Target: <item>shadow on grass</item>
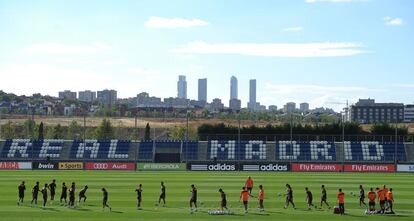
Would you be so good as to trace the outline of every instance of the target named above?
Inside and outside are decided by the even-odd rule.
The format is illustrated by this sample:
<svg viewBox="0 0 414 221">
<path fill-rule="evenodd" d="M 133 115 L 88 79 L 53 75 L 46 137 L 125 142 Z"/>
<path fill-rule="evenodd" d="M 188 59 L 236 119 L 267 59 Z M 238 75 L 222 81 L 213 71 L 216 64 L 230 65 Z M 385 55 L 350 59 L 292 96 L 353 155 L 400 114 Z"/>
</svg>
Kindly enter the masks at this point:
<svg viewBox="0 0 414 221">
<path fill-rule="evenodd" d="M 112 210 L 111 213 L 121 214 L 125 212 Z"/>
<path fill-rule="evenodd" d="M 91 209 L 81 208 L 70 208 L 77 211 L 87 212 L 88 211 L 93 211 Z"/>
<path fill-rule="evenodd" d="M 44 210 L 56 212 L 60 211 L 54 208 L 47 207 L 43 207 L 40 209 Z"/>
</svg>

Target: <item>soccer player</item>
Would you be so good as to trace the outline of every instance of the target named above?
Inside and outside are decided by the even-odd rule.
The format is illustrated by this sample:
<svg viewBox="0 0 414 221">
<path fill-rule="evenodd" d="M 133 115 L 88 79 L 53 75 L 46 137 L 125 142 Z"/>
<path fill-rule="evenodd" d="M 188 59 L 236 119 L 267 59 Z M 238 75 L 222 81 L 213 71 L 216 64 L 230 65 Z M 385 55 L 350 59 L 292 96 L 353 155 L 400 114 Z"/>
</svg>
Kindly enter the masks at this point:
<svg viewBox="0 0 414 221">
<path fill-rule="evenodd" d="M 32 190 L 32 199 L 31 204 L 35 203 L 35 205 L 37 205 L 38 193 L 40 189 L 39 182 L 38 180 Z"/>
<path fill-rule="evenodd" d="M 264 194 L 264 190 L 262 185 L 259 185 L 259 192 L 258 196 L 259 202 L 259 208 L 260 212 L 264 212 L 264 199 L 265 195 Z"/>
<path fill-rule="evenodd" d="M 246 181 L 245 184 L 245 186 L 249 192 L 251 194 L 253 187 L 253 181 L 251 177 L 249 176 Z"/>
<path fill-rule="evenodd" d="M 366 206 L 365 207 L 367 206 L 365 202 L 365 191 L 362 185 L 360 185 L 359 188 L 360 192 L 359 190 L 359 204 L 361 208 L 362 206 L 362 204 Z"/>
<path fill-rule="evenodd" d="M 391 214 L 394 214 L 393 207 L 394 200 L 392 191 L 394 190 L 391 188 L 390 188 L 386 195 L 386 198 L 388 202 L 388 205 L 387 210 L 389 209 Z"/>
<path fill-rule="evenodd" d="M 243 202 L 244 207 L 246 215 L 248 212 L 248 202 L 249 198 L 251 195 L 247 189 L 246 187 L 242 187 L 242 190 L 240 196 L 240 200 L 238 201 L 242 200 Z"/>
<path fill-rule="evenodd" d="M 385 197 L 385 205 L 384 203 L 385 206 L 383 207 L 387 207 L 388 205 L 387 194 L 389 190 L 388 189 L 385 184 L 384 186 L 383 184 L 383 190 L 382 188 L 383 192 L 383 193 Z"/>
<path fill-rule="evenodd" d="M 166 205 L 166 199 L 165 201 L 166 195 L 166 188 L 163 181 L 162 183 L 161 181 L 161 191 L 158 202 L 158 207 L 161 202 L 162 199 L 163 203 L 163 207 L 167 206 Z"/>
<path fill-rule="evenodd" d="M 308 210 L 311 210 L 311 206 L 314 207 L 313 202 L 313 197 L 312 192 L 307 188 L 309 187 L 305 187 L 306 197 L 306 201 L 308 205 Z"/>
<path fill-rule="evenodd" d="M 79 204 L 83 198 L 85 200 L 82 202 L 85 202 L 87 198 L 86 195 L 85 195 L 88 188 L 87 184 L 79 193 Z"/>
<path fill-rule="evenodd" d="M 137 193 L 137 209 L 139 210 L 143 209 L 141 208 L 142 196 L 142 184 L 139 184 L 138 188 L 134 191 Z"/>
<path fill-rule="evenodd" d="M 342 189 L 340 188 L 337 195 L 339 210 L 340 210 L 340 214 L 343 215 L 345 214 L 345 209 L 344 205 L 345 201 L 344 202 L 345 195 L 342 191 Z"/>
<path fill-rule="evenodd" d="M 67 191 L 68 189 L 64 181 L 62 184 L 62 189 L 60 198 L 60 202 L 61 206 L 62 204 L 63 199 L 66 206 L 67 202 Z"/>
<path fill-rule="evenodd" d="M 191 197 L 189 202 L 190 206 L 190 212 L 193 212 L 193 203 L 195 208 L 194 211 L 197 211 L 197 190 L 194 184 L 192 184 L 191 187 Z"/>
<path fill-rule="evenodd" d="M 26 189 L 25 185 L 25 181 L 22 181 L 20 185 L 18 187 L 18 191 L 19 199 L 17 203 L 17 205 L 19 205 L 23 204 L 24 198 L 24 194 Z"/>
<path fill-rule="evenodd" d="M 377 195 L 380 207 L 381 208 L 380 213 L 383 214 L 385 213 L 385 194 L 383 190 L 384 189 L 379 189 L 377 186 L 376 191 L 377 189 Z"/>
<path fill-rule="evenodd" d="M 328 207 L 329 210 L 331 208 L 327 201 L 327 192 L 324 185 L 322 185 L 321 188 L 321 199 L 320 206 L 322 210 L 322 206 L 324 202 Z"/>
<path fill-rule="evenodd" d="M 289 205 L 290 202 L 295 210 L 296 209 L 295 205 L 293 201 L 293 191 L 292 187 L 288 184 L 286 184 L 286 189 L 287 187 L 286 193 L 287 191 L 286 196 L 286 200 L 285 207 L 283 208 L 287 209 Z"/>
<path fill-rule="evenodd" d="M 47 192 L 48 188 L 48 184 L 45 184 L 41 191 L 43 198 L 43 207 L 45 207 L 47 202 L 48 195 Z"/>
<path fill-rule="evenodd" d="M 50 192 L 50 197 L 51 203 L 53 206 L 54 201 L 56 186 L 56 180 L 54 179 L 51 181 L 53 182 L 48 185 Z"/>
<path fill-rule="evenodd" d="M 227 205 L 227 201 L 225 192 L 220 188 L 219 190 L 221 198 L 221 211 L 224 211 L 224 209 L 228 210 Z"/>
<path fill-rule="evenodd" d="M 75 182 L 72 182 L 71 186 L 69 190 L 69 206 L 70 208 L 74 208 L 75 204 L 75 191 L 76 189 Z"/>
<path fill-rule="evenodd" d="M 369 207 L 369 211 L 371 212 L 375 211 L 375 201 L 377 197 L 376 194 L 373 190 L 373 188 L 370 188 L 370 192 L 368 193 Z"/>
<path fill-rule="evenodd" d="M 104 188 L 101 189 L 103 193 L 103 201 L 102 206 L 103 204 L 103 210 L 105 210 L 105 207 L 108 207 L 111 212 L 112 210 L 112 209 L 108 204 L 108 193 L 106 189 Z"/>
</svg>

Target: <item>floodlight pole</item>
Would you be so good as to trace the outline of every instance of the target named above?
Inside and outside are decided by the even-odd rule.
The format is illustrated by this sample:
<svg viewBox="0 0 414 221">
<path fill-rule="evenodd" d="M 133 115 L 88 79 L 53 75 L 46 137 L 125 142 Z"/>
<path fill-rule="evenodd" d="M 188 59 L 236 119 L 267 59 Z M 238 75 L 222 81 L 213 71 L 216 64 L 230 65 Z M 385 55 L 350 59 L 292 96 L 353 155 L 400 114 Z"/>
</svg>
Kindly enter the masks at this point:
<svg viewBox="0 0 414 221">
<path fill-rule="evenodd" d="M 398 138 L 398 128 L 397 130 L 398 124 L 398 120 L 396 120 L 395 131 L 395 143 L 394 158 L 394 164 L 396 165 L 398 160 L 397 158 L 397 154 Z"/>
</svg>

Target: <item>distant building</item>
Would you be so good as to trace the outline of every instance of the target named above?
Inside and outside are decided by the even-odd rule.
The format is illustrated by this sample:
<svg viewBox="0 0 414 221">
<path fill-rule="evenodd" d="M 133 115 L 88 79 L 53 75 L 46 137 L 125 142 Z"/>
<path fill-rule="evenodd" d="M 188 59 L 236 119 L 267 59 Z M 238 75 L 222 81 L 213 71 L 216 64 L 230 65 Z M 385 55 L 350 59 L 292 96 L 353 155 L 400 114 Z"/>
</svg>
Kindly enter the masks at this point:
<svg viewBox="0 0 414 221">
<path fill-rule="evenodd" d="M 404 104 L 400 103 L 375 103 L 375 99 L 360 99 L 355 105 L 351 105 L 350 110 L 350 114 L 351 120 L 361 123 L 399 123 L 404 121 Z"/>
<path fill-rule="evenodd" d="M 211 109 L 214 111 L 222 111 L 224 109 L 224 105 L 221 100 L 222 99 L 216 98 L 212 100 L 214 101 L 210 104 Z"/>
<path fill-rule="evenodd" d="M 241 108 L 241 100 L 237 99 L 231 99 L 229 103 L 229 108 L 233 111 L 239 111 Z"/>
<path fill-rule="evenodd" d="M 309 103 L 302 103 L 301 102 L 300 107 L 299 109 L 301 113 L 304 113 L 309 112 Z"/>
<path fill-rule="evenodd" d="M 404 110 L 404 122 L 414 122 L 414 104 L 410 104 L 412 105 L 405 105 Z"/>
<path fill-rule="evenodd" d="M 278 111 L 278 107 L 275 105 L 269 105 L 268 109 L 270 110 L 268 111 L 277 112 Z"/>
<path fill-rule="evenodd" d="M 65 99 L 76 100 L 77 97 L 77 93 L 75 92 L 73 92 L 69 90 L 65 90 L 60 92 L 59 91 L 58 95 L 60 99 Z"/>
<path fill-rule="evenodd" d="M 258 103 L 257 101 L 256 110 L 260 112 L 265 112 L 266 110 L 266 106 L 265 105 L 261 105 L 259 101 Z"/>
<path fill-rule="evenodd" d="M 175 98 L 169 97 L 171 98 L 164 98 L 164 103 L 165 107 L 180 108 L 191 108 L 189 99 L 181 98 Z"/>
<path fill-rule="evenodd" d="M 105 90 L 97 92 L 97 98 L 98 102 L 105 105 L 106 106 L 111 106 L 115 104 L 117 100 L 117 91 L 113 90 L 111 90 L 105 89 Z"/>
<path fill-rule="evenodd" d="M 179 76 L 179 81 L 177 83 L 177 97 L 180 98 L 187 99 L 187 87 L 186 76 L 182 75 Z"/>
<path fill-rule="evenodd" d="M 161 100 L 161 98 L 155 97 L 150 97 L 148 93 L 144 92 L 138 94 L 136 100 L 137 101 L 136 106 L 139 107 L 163 107 L 163 103 Z"/>
<path fill-rule="evenodd" d="M 256 81 L 255 79 L 251 79 L 249 82 L 249 100 L 248 105 L 247 105 L 249 110 L 254 111 L 257 109 L 256 92 Z"/>
<path fill-rule="evenodd" d="M 284 113 L 291 113 L 295 111 L 296 109 L 296 103 L 292 102 L 289 102 L 285 104 L 283 109 Z"/>
<path fill-rule="evenodd" d="M 78 94 L 78 99 L 81 101 L 87 102 L 91 102 L 95 100 L 96 100 L 96 92 L 88 90 L 84 90 L 86 91 L 79 91 Z"/>
<path fill-rule="evenodd" d="M 205 78 L 203 79 L 198 79 L 198 101 L 202 101 L 207 102 L 207 79 Z"/>
<path fill-rule="evenodd" d="M 234 76 L 232 76 L 230 82 L 230 100 L 234 99 L 238 99 L 238 81 L 236 77 Z"/>
</svg>

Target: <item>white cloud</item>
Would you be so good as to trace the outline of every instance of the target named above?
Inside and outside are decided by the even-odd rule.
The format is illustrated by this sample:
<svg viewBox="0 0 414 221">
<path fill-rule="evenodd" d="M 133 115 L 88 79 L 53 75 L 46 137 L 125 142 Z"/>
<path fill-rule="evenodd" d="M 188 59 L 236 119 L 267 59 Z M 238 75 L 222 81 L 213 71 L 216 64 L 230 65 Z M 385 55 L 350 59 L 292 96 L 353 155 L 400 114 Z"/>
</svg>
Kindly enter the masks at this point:
<svg viewBox="0 0 414 221">
<path fill-rule="evenodd" d="M 102 52 L 110 49 L 112 48 L 108 45 L 101 43 L 95 43 L 88 45 L 72 45 L 56 43 L 42 43 L 40 44 L 34 44 L 24 49 L 24 52 L 31 54 L 93 54 Z"/>
<path fill-rule="evenodd" d="M 283 32 L 299 32 L 304 30 L 304 28 L 300 26 L 296 26 L 294 27 L 290 27 L 283 29 Z"/>
<path fill-rule="evenodd" d="M 356 2 L 367 1 L 365 0 L 305 0 L 306 3 L 317 3 L 322 2 L 337 3 L 343 3 Z"/>
<path fill-rule="evenodd" d="M 334 43 L 329 42 L 323 43 L 301 43 L 297 44 L 285 43 L 238 43 L 216 44 L 211 44 L 200 41 L 190 43 L 185 47 L 171 50 L 173 53 L 196 54 L 236 54 L 250 56 L 288 57 L 326 57 L 351 56 L 366 53 L 362 49 L 364 45 L 357 43 L 336 42 Z"/>
<path fill-rule="evenodd" d="M 384 17 L 383 19 L 385 23 L 385 25 L 398 26 L 403 25 L 404 21 L 403 23 L 403 19 L 399 18 L 393 18 L 389 16 Z"/>
<path fill-rule="evenodd" d="M 414 88 L 414 84 L 399 84 L 401 85 L 396 85 L 402 88 Z"/>
<path fill-rule="evenodd" d="M 210 23 L 206 21 L 198 19 L 193 19 L 173 18 L 166 18 L 154 16 L 151 16 L 145 23 L 145 27 L 150 28 L 187 28 L 201 26 L 209 25 Z"/>
</svg>

